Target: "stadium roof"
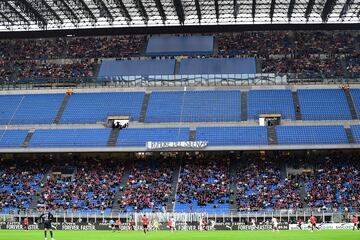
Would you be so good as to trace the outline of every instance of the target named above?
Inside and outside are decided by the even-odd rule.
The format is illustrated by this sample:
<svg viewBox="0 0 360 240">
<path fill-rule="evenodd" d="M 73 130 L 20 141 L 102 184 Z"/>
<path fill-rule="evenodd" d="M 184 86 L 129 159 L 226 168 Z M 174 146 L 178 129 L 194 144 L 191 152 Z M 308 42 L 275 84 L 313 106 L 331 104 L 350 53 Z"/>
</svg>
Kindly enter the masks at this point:
<svg viewBox="0 0 360 240">
<path fill-rule="evenodd" d="M 290 23 L 298 24 L 309 23 L 360 23 L 360 0 L 0 0 L 0 31 L 13 31 L 71 29 L 83 29 L 93 27 L 100 28 L 117 27 L 172 26 L 221 25 L 264 24 L 275 23 L 279 24 Z"/>
</svg>

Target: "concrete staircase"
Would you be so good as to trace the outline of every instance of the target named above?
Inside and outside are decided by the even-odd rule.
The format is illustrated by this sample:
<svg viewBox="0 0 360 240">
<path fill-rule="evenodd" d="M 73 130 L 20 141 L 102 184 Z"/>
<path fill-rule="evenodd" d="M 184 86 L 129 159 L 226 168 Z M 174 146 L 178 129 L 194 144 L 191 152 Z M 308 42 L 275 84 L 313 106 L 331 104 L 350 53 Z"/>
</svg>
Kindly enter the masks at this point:
<svg viewBox="0 0 360 240">
<path fill-rule="evenodd" d="M 180 73 L 180 63 L 181 65 L 180 61 L 182 60 L 177 59 L 176 62 L 174 70 L 174 74 L 177 75 Z"/>
<path fill-rule="evenodd" d="M 195 141 L 196 139 L 196 130 L 194 129 L 192 130 L 190 130 L 189 137 L 189 141 Z"/>
<path fill-rule="evenodd" d="M 248 116 L 247 101 L 247 96 L 248 92 L 246 91 L 242 91 L 241 94 L 241 121 L 246 121 L 248 120 Z"/>
<path fill-rule="evenodd" d="M 108 147 L 115 147 L 117 142 L 117 140 L 121 130 L 118 128 L 113 128 L 110 134 L 107 144 Z"/>
<path fill-rule="evenodd" d="M 236 203 L 236 193 L 237 189 L 236 186 L 237 172 L 240 167 L 241 163 L 241 161 L 239 160 L 232 160 L 230 164 L 230 177 L 229 192 L 233 192 L 233 194 L 230 194 L 229 199 L 230 212 L 236 212 L 238 207 Z"/>
<path fill-rule="evenodd" d="M 171 187 L 172 190 L 171 195 L 168 202 L 167 201 L 166 208 L 167 212 L 174 212 L 176 200 L 176 195 L 178 187 L 178 181 L 180 176 L 181 170 L 181 166 L 182 162 L 181 159 L 177 159 L 176 162 L 175 170 L 173 173 L 173 181 Z"/>
<path fill-rule="evenodd" d="M 119 183 L 119 191 L 116 192 L 115 197 L 115 201 L 112 208 L 112 213 L 119 213 L 120 211 L 120 202 L 122 198 L 123 192 L 124 188 L 125 189 L 127 182 L 128 181 L 131 169 L 130 164 L 126 164 L 127 167 L 124 169 L 124 173 L 121 180 L 120 185 Z M 123 189 L 122 192 L 120 189 Z"/>
<path fill-rule="evenodd" d="M 358 117 L 356 111 L 355 105 L 351 94 L 349 89 L 345 89 L 344 91 L 348 104 L 353 121 L 354 120 L 358 119 Z"/>
<path fill-rule="evenodd" d="M 30 210 L 35 210 L 36 208 L 41 195 L 43 188 L 39 187 L 39 189 L 37 190 L 32 198 L 32 200 L 29 207 Z M 51 167 L 44 175 L 43 179 L 40 181 L 40 185 L 45 185 L 48 177 L 49 176 L 52 174 L 53 168 Z"/>
<path fill-rule="evenodd" d="M 150 93 L 145 93 L 141 109 L 140 113 L 139 122 L 143 122 L 145 121 L 146 113 L 149 101 L 150 95 Z"/>
<path fill-rule="evenodd" d="M 296 91 L 293 91 L 292 94 L 294 107 L 295 113 L 295 119 L 297 120 L 301 120 L 302 118 L 301 114 L 301 110 L 299 101 L 298 94 Z M 299 109 L 298 107 L 299 105 Z"/>
<path fill-rule="evenodd" d="M 345 131 L 349 142 L 350 144 L 354 144 L 357 142 L 355 142 L 353 134 L 350 127 L 345 127 Z"/>
<path fill-rule="evenodd" d="M 276 145 L 277 143 L 277 137 L 276 133 L 275 126 L 270 126 L 267 128 L 268 132 L 267 130 L 268 134 L 268 141 L 269 145 Z"/>
<path fill-rule="evenodd" d="M 29 131 L 26 136 L 22 144 L 23 149 L 24 148 L 27 148 L 31 139 L 33 135 L 35 130 L 29 130 Z"/>
<path fill-rule="evenodd" d="M 55 124 L 59 124 L 62 116 L 69 100 L 70 98 L 70 96 L 66 94 L 64 97 L 64 98 L 59 109 L 53 122 Z"/>
<path fill-rule="evenodd" d="M 262 73 L 262 60 L 260 58 L 256 58 L 256 73 Z"/>
</svg>

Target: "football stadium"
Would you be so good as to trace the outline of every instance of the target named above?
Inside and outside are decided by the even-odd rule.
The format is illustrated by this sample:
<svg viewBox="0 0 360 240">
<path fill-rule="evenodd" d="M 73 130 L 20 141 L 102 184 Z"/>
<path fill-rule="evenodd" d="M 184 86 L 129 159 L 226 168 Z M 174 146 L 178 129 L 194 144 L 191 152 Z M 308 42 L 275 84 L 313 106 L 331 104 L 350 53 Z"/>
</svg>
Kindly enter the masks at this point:
<svg viewBox="0 0 360 240">
<path fill-rule="evenodd" d="M 327 240 L 360 240 L 360 0 L 5 0 L 0 2 L 0 240 L 112 240 L 121 239 L 144 240 Z"/>
</svg>

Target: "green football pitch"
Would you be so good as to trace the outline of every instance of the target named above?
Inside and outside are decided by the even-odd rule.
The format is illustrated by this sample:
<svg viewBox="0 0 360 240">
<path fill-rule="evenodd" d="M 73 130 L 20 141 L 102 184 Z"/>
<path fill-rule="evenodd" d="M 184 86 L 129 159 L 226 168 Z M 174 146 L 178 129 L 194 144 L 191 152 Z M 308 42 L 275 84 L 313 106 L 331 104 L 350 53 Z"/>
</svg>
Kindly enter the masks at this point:
<svg viewBox="0 0 360 240">
<path fill-rule="evenodd" d="M 146 235 L 140 231 L 134 232 L 91 231 L 54 231 L 54 236 L 55 240 L 239 240 L 243 239 L 246 240 L 344 240 L 360 240 L 360 231 L 344 230 L 323 230 L 318 232 L 302 231 L 282 231 L 278 232 L 266 231 L 221 231 L 205 232 L 185 231 L 171 232 L 167 231 L 155 232 L 150 232 Z M 30 231 L 0 230 L 0 240 L 44 240 L 43 231 Z"/>
</svg>

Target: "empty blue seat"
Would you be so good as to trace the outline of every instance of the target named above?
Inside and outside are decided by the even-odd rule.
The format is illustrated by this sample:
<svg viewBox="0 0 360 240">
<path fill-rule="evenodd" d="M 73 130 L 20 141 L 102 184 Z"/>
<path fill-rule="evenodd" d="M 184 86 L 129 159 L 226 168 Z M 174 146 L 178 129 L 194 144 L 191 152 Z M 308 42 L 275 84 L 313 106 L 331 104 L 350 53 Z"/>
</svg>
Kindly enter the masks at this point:
<svg viewBox="0 0 360 240">
<path fill-rule="evenodd" d="M 298 90 L 299 102 L 301 111 L 302 119 L 305 120 L 352 120 L 351 115 L 345 94 L 343 90 L 337 89 L 318 89 L 306 90 L 302 89 Z"/>
<path fill-rule="evenodd" d="M 360 117 L 360 89 L 351 89 L 351 94 L 355 108 L 358 118 Z"/>
<path fill-rule="evenodd" d="M 109 93 L 78 93 L 71 96 L 63 114 L 60 122 L 64 124 L 75 123 L 93 123 L 106 121 L 107 115 L 120 116 L 129 116 L 131 120 L 138 121 L 144 96 L 144 92 L 111 92 Z"/>
<path fill-rule="evenodd" d="M 145 147 L 147 141 L 165 141 L 169 142 L 174 141 L 189 141 L 189 128 L 148 128 L 138 129 L 134 128 L 134 129 L 128 128 L 130 129 L 125 129 L 121 130 L 116 145 L 122 147 L 134 147 L 136 146 Z"/>
<path fill-rule="evenodd" d="M 292 94 L 290 90 L 250 90 L 248 93 L 248 119 L 258 119 L 260 114 L 281 114 L 283 119 L 289 119 L 294 120 L 295 118 L 294 104 L 293 103 Z"/>
<path fill-rule="evenodd" d="M 228 145 L 232 146 L 241 145 L 268 145 L 267 132 L 267 128 L 260 126 L 246 126 L 242 127 L 198 127 L 196 130 L 196 141 L 208 141 L 208 146 L 219 146 Z"/>
<path fill-rule="evenodd" d="M 359 144 L 360 142 L 360 125 L 353 125 L 352 124 L 351 129 L 355 142 Z"/>
<path fill-rule="evenodd" d="M 6 148 L 15 147 L 20 147 L 25 139 L 26 136 L 28 132 L 27 130 L 0 130 L 0 147 L 8 147 Z"/>
<path fill-rule="evenodd" d="M 62 147 L 103 147 L 107 146 L 107 144 L 111 129 L 106 129 L 100 128 L 102 129 L 46 129 L 36 130 L 33 135 L 29 143 L 29 148 L 39 148 Z"/>
<path fill-rule="evenodd" d="M 25 94 L 21 95 L 0 95 L 0 124 L 51 124 L 54 120 L 63 100 L 64 96 L 63 94 Z"/>
<path fill-rule="evenodd" d="M 162 92 L 153 92 L 150 97 L 145 120 L 147 122 L 212 122 L 235 121 L 240 121 L 240 91 L 178 91 L 168 92 L 164 91 Z"/>
<path fill-rule="evenodd" d="M 276 129 L 278 144 L 347 144 L 348 142 L 347 136 L 344 127 L 339 125 L 332 126 L 280 126 L 276 127 Z"/>
</svg>

